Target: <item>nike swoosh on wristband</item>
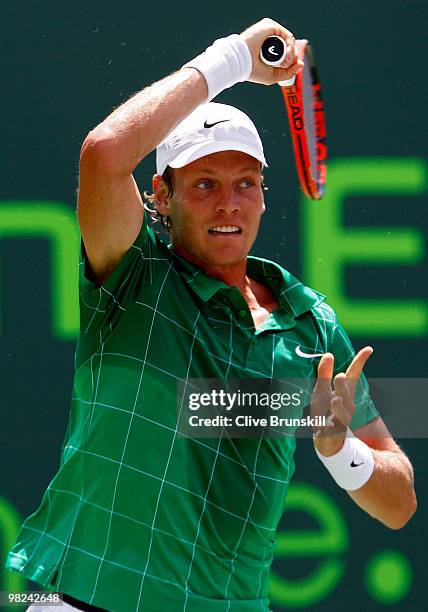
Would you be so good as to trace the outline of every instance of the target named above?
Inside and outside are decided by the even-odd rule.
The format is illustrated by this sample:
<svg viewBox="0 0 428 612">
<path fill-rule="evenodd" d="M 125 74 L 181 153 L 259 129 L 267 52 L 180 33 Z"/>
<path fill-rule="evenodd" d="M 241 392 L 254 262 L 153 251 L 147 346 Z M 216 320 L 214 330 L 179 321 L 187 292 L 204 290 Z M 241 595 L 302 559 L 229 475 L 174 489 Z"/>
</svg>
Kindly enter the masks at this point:
<svg viewBox="0 0 428 612">
<path fill-rule="evenodd" d="M 214 126 L 215 125 L 220 123 L 230 121 L 228 120 L 221 120 L 213 123 L 208 123 L 206 120 L 204 123 L 204 128 L 210 128 Z"/>
<path fill-rule="evenodd" d="M 357 467 L 363 465 L 364 462 L 362 462 L 358 464 L 355 463 L 354 460 L 353 460 L 350 465 L 352 466 L 350 467 Z"/>
<path fill-rule="evenodd" d="M 296 354 L 301 357 L 306 358 L 312 358 L 321 357 L 325 354 L 323 353 L 314 353 L 310 354 L 306 353 L 301 350 L 300 345 L 298 345 L 295 349 Z"/>
</svg>

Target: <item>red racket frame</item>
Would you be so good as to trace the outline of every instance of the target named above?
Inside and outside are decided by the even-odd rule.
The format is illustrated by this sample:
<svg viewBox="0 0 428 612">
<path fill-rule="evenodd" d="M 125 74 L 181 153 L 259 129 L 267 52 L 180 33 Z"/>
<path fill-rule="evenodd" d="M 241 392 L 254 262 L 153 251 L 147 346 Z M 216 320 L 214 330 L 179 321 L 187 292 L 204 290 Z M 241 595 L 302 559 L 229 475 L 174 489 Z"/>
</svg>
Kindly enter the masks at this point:
<svg viewBox="0 0 428 612">
<path fill-rule="evenodd" d="M 296 163 L 300 184 L 306 196 L 314 200 L 321 199 L 325 190 L 327 170 L 327 158 L 326 129 L 324 107 L 319 80 L 312 48 L 307 40 L 297 41 L 299 57 L 309 64 L 311 79 L 311 89 L 314 99 L 316 146 L 316 163 L 315 176 L 311 174 L 308 140 L 308 134 L 306 134 L 303 99 L 303 70 L 296 75 L 294 84 L 290 86 L 281 86 L 282 93 L 285 101 L 292 139 Z"/>
</svg>

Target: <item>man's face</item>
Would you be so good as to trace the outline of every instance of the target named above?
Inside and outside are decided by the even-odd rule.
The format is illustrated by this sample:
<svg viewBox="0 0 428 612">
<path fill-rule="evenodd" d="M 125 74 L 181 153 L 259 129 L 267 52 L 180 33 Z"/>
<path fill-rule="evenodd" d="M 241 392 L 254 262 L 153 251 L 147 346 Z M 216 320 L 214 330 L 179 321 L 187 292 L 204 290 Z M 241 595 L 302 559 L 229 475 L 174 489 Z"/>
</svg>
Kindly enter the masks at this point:
<svg viewBox="0 0 428 612">
<path fill-rule="evenodd" d="M 259 161 L 247 154 L 236 151 L 225 151 L 205 156 L 181 168 L 174 169 L 174 192 L 172 198 L 166 199 L 166 187 L 159 175 L 154 176 L 154 187 L 157 209 L 172 220 L 171 239 L 174 251 L 202 268 L 219 267 L 229 267 L 241 263 L 246 257 L 256 238 L 260 222 L 260 218 L 265 209 L 262 187 L 262 175 Z"/>
</svg>

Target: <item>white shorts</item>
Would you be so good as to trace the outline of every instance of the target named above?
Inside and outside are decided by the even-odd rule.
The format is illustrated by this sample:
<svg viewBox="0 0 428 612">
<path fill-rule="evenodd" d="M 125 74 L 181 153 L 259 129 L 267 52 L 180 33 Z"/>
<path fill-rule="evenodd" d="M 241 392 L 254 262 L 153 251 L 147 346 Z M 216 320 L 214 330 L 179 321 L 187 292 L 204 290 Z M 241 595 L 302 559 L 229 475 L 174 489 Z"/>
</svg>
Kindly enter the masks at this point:
<svg viewBox="0 0 428 612">
<path fill-rule="evenodd" d="M 26 612 L 73 612 L 75 611 L 80 612 L 82 611 L 66 602 L 63 602 L 59 605 L 51 605 L 47 606 L 39 605 L 32 605 L 27 608 Z"/>
</svg>

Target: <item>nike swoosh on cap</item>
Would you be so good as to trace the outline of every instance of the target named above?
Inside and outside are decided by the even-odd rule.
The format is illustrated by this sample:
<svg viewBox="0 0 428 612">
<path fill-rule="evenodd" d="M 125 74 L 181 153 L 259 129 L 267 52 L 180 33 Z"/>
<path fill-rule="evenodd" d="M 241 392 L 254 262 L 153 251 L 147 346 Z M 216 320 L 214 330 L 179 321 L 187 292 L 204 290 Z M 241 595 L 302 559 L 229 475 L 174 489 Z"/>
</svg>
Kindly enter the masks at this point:
<svg viewBox="0 0 428 612">
<path fill-rule="evenodd" d="M 228 120 L 220 120 L 212 123 L 208 123 L 206 119 L 204 123 L 204 128 L 210 128 L 220 123 L 230 121 Z"/>
<path fill-rule="evenodd" d="M 295 351 L 298 356 L 305 358 L 312 358 L 321 357 L 325 354 L 323 353 L 314 353 L 310 354 L 306 353 L 301 350 L 301 349 L 299 344 L 297 347 L 296 345 Z"/>
</svg>

